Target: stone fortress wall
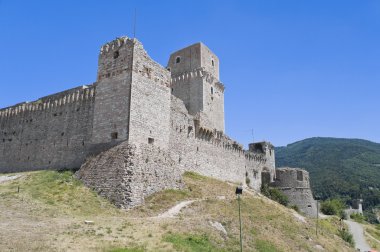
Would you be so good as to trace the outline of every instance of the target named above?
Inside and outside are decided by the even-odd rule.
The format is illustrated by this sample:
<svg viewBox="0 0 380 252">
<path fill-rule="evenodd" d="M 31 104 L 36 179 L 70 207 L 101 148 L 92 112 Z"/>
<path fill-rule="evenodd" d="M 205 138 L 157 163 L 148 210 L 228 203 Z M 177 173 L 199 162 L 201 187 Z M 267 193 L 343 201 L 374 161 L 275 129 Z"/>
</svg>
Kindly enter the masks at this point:
<svg viewBox="0 0 380 252">
<path fill-rule="evenodd" d="M 271 184 L 281 190 L 284 194 L 288 196 L 290 205 L 296 205 L 302 213 L 312 217 L 317 217 L 317 203 L 314 199 L 312 193 L 310 185 L 309 174 L 308 172 L 302 169 L 296 168 L 282 167 L 284 168 L 276 168 L 276 180 Z"/>
<path fill-rule="evenodd" d="M 95 86 L 91 85 L 87 86 L 83 86 L 53 95 L 44 97 L 34 102 L 29 102 L 21 103 L 11 107 L 5 108 L 0 110 L 0 172 L 14 172 L 39 169 L 46 169 L 54 167 L 56 169 L 79 167 L 83 162 L 88 154 L 88 147 L 91 142 L 93 112 L 95 95 Z"/>
<path fill-rule="evenodd" d="M 198 43 L 172 54 L 169 59 L 168 68 L 162 67 L 150 58 L 139 41 L 123 37 L 110 42 L 101 47 L 99 58 L 97 81 L 92 85 L 80 87 L 40 99 L 34 102 L 21 104 L 0 110 L 0 132 L 3 141 L 0 141 L 0 172 L 7 172 L 46 169 L 81 168 L 76 174 L 85 183 L 123 208 L 128 208 L 142 203 L 145 196 L 166 188 L 181 188 L 181 174 L 187 170 L 224 180 L 247 184 L 258 191 L 261 185 L 263 176 L 270 181 L 275 179 L 274 147 L 266 142 L 252 144 L 249 150 L 244 150 L 241 145 L 224 134 L 224 86 L 219 80 L 219 60 L 205 45 Z"/>
</svg>

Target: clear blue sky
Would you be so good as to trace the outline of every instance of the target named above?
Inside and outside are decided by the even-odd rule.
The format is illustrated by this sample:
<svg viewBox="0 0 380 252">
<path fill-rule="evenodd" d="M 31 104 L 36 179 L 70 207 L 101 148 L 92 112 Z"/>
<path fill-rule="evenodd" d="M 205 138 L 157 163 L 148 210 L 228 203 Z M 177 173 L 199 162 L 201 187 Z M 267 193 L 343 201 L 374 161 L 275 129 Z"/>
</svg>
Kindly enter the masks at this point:
<svg viewBox="0 0 380 252">
<path fill-rule="evenodd" d="M 137 9 L 137 36 L 153 59 L 165 66 L 171 52 L 201 40 L 219 56 L 221 63 L 221 80 L 226 85 L 225 102 L 226 133 L 245 145 L 252 139 L 251 129 L 254 129 L 254 140 L 269 140 L 277 146 L 283 145 L 309 137 L 320 136 L 359 138 L 380 142 L 380 0 L 312 0 L 208 1 L 204 0 L 178 1 L 118 1 L 114 0 L 94 1 L 63 0 L 59 1 L 36 1 L 0 0 L 0 107 L 10 106 L 22 101 L 30 101 L 46 95 L 76 86 L 92 83 L 96 78 L 98 50 L 102 44 L 122 35 L 132 36 L 133 12 Z"/>
</svg>

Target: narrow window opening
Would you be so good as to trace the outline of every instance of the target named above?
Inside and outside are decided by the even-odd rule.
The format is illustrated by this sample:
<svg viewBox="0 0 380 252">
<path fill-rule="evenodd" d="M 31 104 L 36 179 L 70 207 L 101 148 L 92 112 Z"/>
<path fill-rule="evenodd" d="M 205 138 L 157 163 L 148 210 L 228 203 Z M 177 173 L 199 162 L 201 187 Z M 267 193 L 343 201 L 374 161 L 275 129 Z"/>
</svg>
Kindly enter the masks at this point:
<svg viewBox="0 0 380 252">
<path fill-rule="evenodd" d="M 213 68 L 214 66 L 214 60 L 211 61 Z"/>
<path fill-rule="evenodd" d="M 154 142 L 154 138 L 148 138 L 148 142 L 149 144 L 153 144 Z"/>
<path fill-rule="evenodd" d="M 118 139 L 118 132 L 114 132 L 112 133 L 111 134 L 111 139 Z"/>
<path fill-rule="evenodd" d="M 188 136 L 189 136 L 193 128 L 191 127 L 193 126 L 188 126 Z"/>
<path fill-rule="evenodd" d="M 214 94 L 214 90 L 212 86 L 211 88 L 211 94 L 213 95 Z"/>
<path fill-rule="evenodd" d="M 114 60 L 115 59 L 119 57 L 119 51 L 115 51 L 113 55 Z"/>
<path fill-rule="evenodd" d="M 62 131 L 61 136 L 64 136 L 64 132 L 63 133 Z"/>
<path fill-rule="evenodd" d="M 181 59 L 179 56 L 177 57 L 176 58 L 176 62 L 177 64 L 180 63 Z"/>
<path fill-rule="evenodd" d="M 297 171 L 297 180 L 299 181 L 303 181 L 303 175 L 302 171 Z"/>
</svg>

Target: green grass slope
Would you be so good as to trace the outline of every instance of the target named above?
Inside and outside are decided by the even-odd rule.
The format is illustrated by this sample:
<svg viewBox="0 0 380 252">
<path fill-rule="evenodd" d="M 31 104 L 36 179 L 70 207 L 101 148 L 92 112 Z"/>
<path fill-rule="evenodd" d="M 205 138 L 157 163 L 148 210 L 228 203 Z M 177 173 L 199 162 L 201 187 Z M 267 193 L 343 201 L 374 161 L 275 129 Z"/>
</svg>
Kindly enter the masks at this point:
<svg viewBox="0 0 380 252">
<path fill-rule="evenodd" d="M 147 198 L 145 205 L 126 212 L 116 208 L 87 188 L 69 172 L 39 171 L 40 172 L 23 173 L 21 178 L 0 184 L 0 251 L 239 251 L 239 234 L 238 207 L 233 185 L 193 173 L 185 173 L 184 178 L 185 188 L 181 190 L 169 190 L 157 193 Z M 315 231 L 315 220 L 309 219 L 302 220 L 294 211 L 255 193 L 245 191 L 242 198 L 243 247 L 245 251 L 259 251 L 263 252 L 278 251 L 320 251 L 318 247 L 322 246 L 327 251 L 355 251 L 338 236 L 339 220 L 335 218 L 320 220 L 320 232 L 317 238 Z M 192 199 L 197 201 L 181 210 L 180 214 L 173 218 L 162 218 L 158 216 L 180 202 Z M 226 229 L 227 235 L 211 225 L 218 222 Z M 92 220 L 90 224 L 85 223 Z"/>
<path fill-rule="evenodd" d="M 310 173 L 311 179 L 311 184 L 315 194 L 321 196 L 323 199 L 337 197 L 347 199 L 364 197 L 364 206 L 368 208 L 380 204 L 380 144 L 364 140 L 356 139 L 322 138 L 310 138 L 282 147 L 276 147 L 276 167 L 287 166 L 304 168 Z"/>
</svg>

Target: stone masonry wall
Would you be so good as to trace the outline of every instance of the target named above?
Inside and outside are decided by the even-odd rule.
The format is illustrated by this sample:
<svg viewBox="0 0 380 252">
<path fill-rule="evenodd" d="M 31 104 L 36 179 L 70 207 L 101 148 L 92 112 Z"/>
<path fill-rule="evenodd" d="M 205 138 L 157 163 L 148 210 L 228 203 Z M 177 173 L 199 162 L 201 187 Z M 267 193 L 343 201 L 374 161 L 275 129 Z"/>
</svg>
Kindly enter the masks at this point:
<svg viewBox="0 0 380 252">
<path fill-rule="evenodd" d="M 187 171 L 193 171 L 206 176 L 210 176 L 221 180 L 245 183 L 248 176 L 250 186 L 255 189 L 259 189 L 261 185 L 261 172 L 266 164 L 265 154 L 257 154 L 249 153 L 243 150 L 233 141 L 229 139 L 224 139 L 212 138 L 206 135 L 202 136 L 197 136 L 196 128 L 194 124 L 194 118 L 188 114 L 186 109 L 182 101 L 172 96 L 171 117 L 171 126 L 172 132 L 170 138 L 170 148 L 173 160 L 177 162 L 179 168 L 182 172 Z"/>
<path fill-rule="evenodd" d="M 144 50 L 140 42 L 135 41 L 133 59 L 133 69 L 131 93 L 130 116 L 130 131 L 129 142 L 135 144 L 148 144 L 149 142 L 164 149 L 168 149 L 169 142 L 170 128 L 169 124 L 170 118 L 170 72 L 151 59 Z"/>
<path fill-rule="evenodd" d="M 92 143 L 96 145 L 127 140 L 129 136 L 129 122 L 131 97 L 132 72 L 134 44 L 134 40 L 126 38 L 120 38 L 108 43 L 102 47 L 99 57 L 96 99 L 94 107 L 94 111 L 93 134 Z"/>
<path fill-rule="evenodd" d="M 231 182 L 245 183 L 249 177 L 249 186 L 257 190 L 261 187 L 261 179 L 260 174 L 267 162 L 264 154 L 255 154 L 244 151 L 233 141 L 227 138 L 210 140 L 206 135 L 196 137 L 195 127 L 193 117 L 189 115 L 182 101 L 172 95 L 171 100 L 170 127 L 170 140 L 168 149 L 162 147 L 155 142 L 134 144 L 126 141 L 88 160 L 75 175 L 87 185 L 92 188 L 101 195 L 109 199 L 118 206 L 127 209 L 144 203 L 144 197 L 165 189 L 177 189 L 182 187 L 181 176 L 186 171 L 193 171 L 204 175 Z"/>
<path fill-rule="evenodd" d="M 139 146 L 128 144 L 128 142 L 124 142 L 113 148 L 87 160 L 76 174 L 76 177 L 82 180 L 84 184 L 108 199 L 116 205 L 122 208 L 127 209 L 144 203 L 144 197 L 148 196 L 152 193 L 167 189 L 180 189 L 182 186 L 181 174 L 175 165 L 175 163 L 167 152 L 153 145 L 143 144 Z"/>
<path fill-rule="evenodd" d="M 168 64 L 168 68 L 171 72 L 172 82 L 172 94 L 184 102 L 189 114 L 201 117 L 200 121 L 204 127 L 211 129 L 216 129 L 221 132 L 225 132 L 224 117 L 224 86 L 219 80 L 219 60 L 213 52 L 202 43 L 197 43 L 193 45 L 180 50 L 171 54 Z"/>
<path fill-rule="evenodd" d="M 57 169 L 68 168 L 79 168 L 88 154 L 88 149 L 91 142 L 91 129 L 93 113 L 93 106 L 95 95 L 95 86 L 91 85 L 76 88 L 53 95 L 41 98 L 37 101 L 29 103 L 24 103 L 0 110 L 0 172 L 16 172 L 21 171 L 53 168 Z"/>
<path fill-rule="evenodd" d="M 309 173 L 303 169 L 295 168 L 289 168 L 280 168 L 276 169 L 276 180 L 272 185 L 276 187 L 281 190 L 284 194 L 288 196 L 291 205 L 296 205 L 299 207 L 300 211 L 311 217 L 316 217 L 317 213 L 317 207 L 316 202 L 313 198 L 312 192 L 310 186 L 309 177 Z"/>
</svg>

